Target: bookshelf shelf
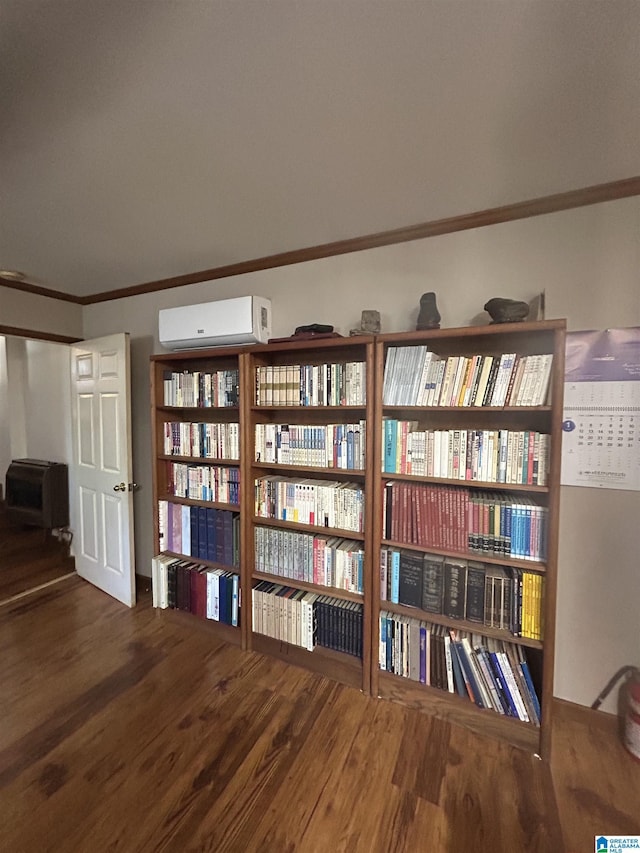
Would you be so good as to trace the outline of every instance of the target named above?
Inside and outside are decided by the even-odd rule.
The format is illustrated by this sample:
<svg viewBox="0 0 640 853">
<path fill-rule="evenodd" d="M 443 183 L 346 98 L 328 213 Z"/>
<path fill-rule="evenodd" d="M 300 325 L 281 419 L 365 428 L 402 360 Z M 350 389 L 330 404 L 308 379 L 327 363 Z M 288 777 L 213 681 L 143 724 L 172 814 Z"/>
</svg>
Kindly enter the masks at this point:
<svg viewBox="0 0 640 853">
<path fill-rule="evenodd" d="M 565 320 L 378 335 L 375 345 L 375 443 L 373 565 L 379 576 L 372 599 L 372 693 L 463 724 L 478 732 L 495 735 L 549 758 L 554 655 L 560 460 Z M 424 671 L 424 654 L 437 655 L 439 684 L 429 685 L 430 670 Z M 508 707 L 506 694 L 522 690 L 519 707 Z M 463 684 L 471 686 L 475 703 L 456 694 Z M 502 690 L 501 676 L 509 674 L 517 681 Z M 420 608 L 420 595 L 428 595 L 429 608 Z M 474 619 L 464 619 L 467 608 L 473 608 Z M 537 694 L 532 699 L 527 676 Z M 443 667 L 449 667 L 446 681 L 442 677 Z M 541 724 L 537 726 L 539 700 Z"/>
<path fill-rule="evenodd" d="M 448 694 L 441 690 L 414 682 L 406 678 L 382 671 L 379 676 L 379 697 L 396 702 L 439 718 L 464 726 L 480 736 L 491 737 L 508 742 L 529 752 L 537 752 L 539 747 L 539 730 L 514 718 L 500 715 L 490 710 L 478 708 L 456 694 Z"/>
<path fill-rule="evenodd" d="M 278 471 L 284 473 L 319 474 L 324 475 L 324 479 L 332 479 L 337 476 L 342 479 L 363 479 L 366 475 L 366 471 L 362 469 L 349 469 L 318 466 L 285 465 L 281 463 L 259 462 L 253 462 L 253 468 L 268 471 Z"/>
<path fill-rule="evenodd" d="M 192 417 L 197 416 L 201 417 L 208 414 L 211 419 L 212 415 L 216 419 L 223 416 L 227 413 L 231 416 L 237 417 L 239 412 L 239 406 L 182 406 L 162 404 L 157 406 L 158 412 L 165 412 L 173 414 L 183 414 Z"/>
<path fill-rule="evenodd" d="M 264 572 L 254 571 L 251 577 L 256 580 L 266 581 L 306 590 L 323 595 L 329 595 L 347 600 L 358 602 L 364 602 L 364 597 L 362 594 L 350 591 L 337 587 L 311 583 L 281 575 L 276 575 Z"/>
<path fill-rule="evenodd" d="M 465 631 L 515 643 L 533 649 L 543 650 L 543 642 L 523 637 L 516 637 L 505 630 L 495 629 L 470 621 L 449 618 L 441 614 L 435 614 L 420 609 L 386 601 L 381 601 L 381 609 L 411 618 L 415 618 L 432 623 L 445 626 L 452 629 Z"/>
<path fill-rule="evenodd" d="M 177 504 L 188 506 L 198 506 L 222 509 L 236 512 L 240 511 L 240 505 L 223 502 L 207 501 L 190 498 L 185 498 L 166 493 L 157 495 L 159 500 L 165 500 Z"/>
<path fill-rule="evenodd" d="M 280 640 L 259 633 L 253 632 L 251 636 L 252 649 L 256 651 L 282 659 L 290 663 L 332 678 L 334 680 L 356 689 L 362 689 L 363 673 L 362 661 L 353 656 L 317 645 L 312 652 Z"/>
<path fill-rule="evenodd" d="M 335 416 L 339 416 L 340 421 L 344 419 L 344 412 L 360 413 L 366 410 L 366 405 L 311 405 L 280 404 L 276 405 L 251 405 L 250 410 L 255 413 L 262 413 L 279 414 L 285 412 L 289 412 L 302 415 L 309 412 L 333 413 Z"/>
<path fill-rule="evenodd" d="M 231 467 L 239 467 L 239 459 L 232 459 L 212 457 L 193 456 L 189 456 L 173 454 L 159 454 L 157 459 L 172 462 L 180 462 L 204 464 L 212 466 Z"/>
<path fill-rule="evenodd" d="M 487 481 L 443 478 L 405 474 L 383 472 L 382 475 L 383 480 L 394 480 L 421 483 L 429 483 L 463 487 L 474 489 L 492 490 L 503 492 L 528 492 L 547 493 L 549 490 L 548 486 L 531 485 L 523 484 L 509 484 L 486 480 Z"/>
<path fill-rule="evenodd" d="M 296 522 L 271 518 L 264 518 L 255 516 L 253 519 L 253 524 L 261 527 L 271 527 L 313 534 L 321 534 L 327 536 L 364 541 L 367 536 L 364 532 L 353 531 L 348 529 L 326 527 L 300 523 Z"/>
<path fill-rule="evenodd" d="M 542 562 L 502 557 L 490 554 L 478 554 L 470 552 L 454 552 L 450 550 L 433 547 L 421 546 L 411 543 L 382 539 L 379 543 L 386 548 L 432 554 L 444 557 L 452 557 L 502 566 L 514 566 L 527 570 L 542 573 L 546 572 L 547 564 Z"/>
</svg>

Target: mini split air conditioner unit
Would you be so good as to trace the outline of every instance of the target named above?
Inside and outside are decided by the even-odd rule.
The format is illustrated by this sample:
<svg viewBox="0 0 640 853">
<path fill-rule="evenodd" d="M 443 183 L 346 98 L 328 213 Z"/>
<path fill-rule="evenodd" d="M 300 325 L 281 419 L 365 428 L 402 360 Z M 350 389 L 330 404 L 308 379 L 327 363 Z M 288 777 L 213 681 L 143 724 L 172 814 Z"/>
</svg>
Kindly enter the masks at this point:
<svg viewBox="0 0 640 853">
<path fill-rule="evenodd" d="M 269 299 L 255 296 L 245 296 L 236 298 L 159 310 L 159 341 L 162 346 L 172 350 L 265 343 L 271 335 L 271 303 Z"/>
</svg>

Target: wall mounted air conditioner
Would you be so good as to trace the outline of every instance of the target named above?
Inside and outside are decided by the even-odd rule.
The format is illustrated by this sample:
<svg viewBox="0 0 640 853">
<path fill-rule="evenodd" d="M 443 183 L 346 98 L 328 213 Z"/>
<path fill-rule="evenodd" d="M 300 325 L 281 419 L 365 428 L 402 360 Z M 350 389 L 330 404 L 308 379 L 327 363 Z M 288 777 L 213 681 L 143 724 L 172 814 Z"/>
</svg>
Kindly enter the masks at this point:
<svg viewBox="0 0 640 853">
<path fill-rule="evenodd" d="M 269 299 L 255 296 L 245 296 L 229 299 L 159 310 L 159 340 L 162 346 L 171 350 L 205 347 L 232 346 L 256 343 L 266 343 L 271 334 L 271 303 Z"/>
</svg>

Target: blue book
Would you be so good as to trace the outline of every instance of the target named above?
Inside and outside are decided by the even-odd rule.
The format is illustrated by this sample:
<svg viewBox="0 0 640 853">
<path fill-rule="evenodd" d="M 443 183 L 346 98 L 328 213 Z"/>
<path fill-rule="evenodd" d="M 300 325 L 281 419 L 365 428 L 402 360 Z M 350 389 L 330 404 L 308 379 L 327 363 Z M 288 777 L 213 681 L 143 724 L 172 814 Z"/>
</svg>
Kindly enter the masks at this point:
<svg viewBox="0 0 640 853">
<path fill-rule="evenodd" d="M 421 623 L 420 628 L 420 648 L 419 671 L 419 681 L 422 683 L 426 683 L 426 671 L 427 649 L 427 629 L 425 625 Z"/>
<path fill-rule="evenodd" d="M 205 507 L 200 506 L 198 508 L 198 549 L 197 556 L 201 559 L 207 559 L 207 511 Z"/>
<path fill-rule="evenodd" d="M 541 709 L 539 701 L 533 682 L 527 660 L 524 660 L 520 662 L 520 666 L 531 701 L 537 716 L 537 722 L 539 723 L 541 719 Z"/>
<path fill-rule="evenodd" d="M 468 659 L 462 642 L 458 641 L 452 642 L 452 646 L 457 654 L 460 666 L 463 674 L 464 680 L 468 687 L 467 692 L 470 690 L 469 698 L 479 707 L 483 708 L 484 706 L 481 695 L 471 663 Z"/>
<path fill-rule="evenodd" d="M 397 461 L 396 458 L 398 421 L 394 419 L 385 419 L 384 454 L 384 471 L 390 473 L 395 473 Z"/>
<path fill-rule="evenodd" d="M 230 625 L 230 614 L 228 613 L 227 600 L 227 590 L 228 578 L 225 573 L 221 573 L 219 577 L 219 621 Z"/>
<path fill-rule="evenodd" d="M 355 466 L 354 463 L 354 432 L 352 427 L 347 430 L 347 469 L 353 470 Z"/>
<path fill-rule="evenodd" d="M 452 666 L 453 668 L 454 683 L 457 693 L 461 696 L 468 699 L 471 698 L 468 693 L 459 657 L 459 652 L 456 646 L 456 642 L 452 640 L 450 645 Z"/>
<path fill-rule="evenodd" d="M 393 603 L 399 603 L 399 591 L 400 569 L 400 552 L 396 550 L 390 551 L 391 559 L 391 578 L 390 601 Z"/>
<path fill-rule="evenodd" d="M 239 576 L 233 573 L 232 578 L 232 603 L 231 624 L 234 626 L 238 626 L 239 622 Z"/>
<path fill-rule="evenodd" d="M 390 615 L 387 618 L 386 645 L 386 671 L 393 672 L 393 650 L 395 634 L 395 621 Z"/>
<path fill-rule="evenodd" d="M 497 656 L 496 652 L 489 652 L 489 657 L 491 662 L 494 675 L 501 695 L 506 701 L 507 705 L 505 709 L 508 715 L 519 719 L 519 715 L 509 689 Z"/>
<path fill-rule="evenodd" d="M 379 665 L 382 670 L 386 670 L 386 653 L 387 631 L 387 619 L 382 613 L 380 616 L 380 637 L 379 644 L 380 642 Z M 384 649 L 384 655 L 381 653 Z M 384 656 L 384 663 L 382 659 Z"/>
<path fill-rule="evenodd" d="M 205 514 L 206 520 L 205 524 L 204 545 L 205 552 L 201 557 L 214 562 L 216 561 L 216 553 L 215 549 L 216 545 L 215 518 L 215 509 L 209 507 L 200 509 L 205 509 Z"/>
<path fill-rule="evenodd" d="M 198 516 L 198 507 L 196 506 L 189 507 L 190 513 L 190 533 L 191 549 L 190 554 L 199 555 L 199 539 Z"/>
</svg>

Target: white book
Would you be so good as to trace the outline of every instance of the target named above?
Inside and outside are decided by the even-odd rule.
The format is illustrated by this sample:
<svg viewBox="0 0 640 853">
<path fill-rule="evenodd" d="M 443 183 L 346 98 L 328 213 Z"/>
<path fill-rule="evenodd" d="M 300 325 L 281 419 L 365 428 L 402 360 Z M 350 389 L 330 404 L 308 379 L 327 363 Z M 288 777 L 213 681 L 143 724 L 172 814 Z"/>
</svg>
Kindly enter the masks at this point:
<svg viewBox="0 0 640 853">
<path fill-rule="evenodd" d="M 152 586 L 152 605 L 155 609 L 159 607 L 159 557 L 153 557 L 151 562 L 152 576 L 151 574 Z"/>
<path fill-rule="evenodd" d="M 547 403 L 553 358 L 552 354 L 543 354 L 539 356 L 540 362 L 539 369 L 537 372 L 536 379 L 531 392 L 531 405 L 539 406 Z"/>
<path fill-rule="evenodd" d="M 450 398 L 452 384 L 454 381 L 460 358 L 456 356 L 452 356 L 447 358 L 439 397 L 437 401 L 436 405 L 441 406 L 448 406 Z"/>
<path fill-rule="evenodd" d="M 520 720 L 526 722 L 530 722 L 528 713 L 517 684 L 506 652 L 497 652 L 498 660 L 510 693 L 516 708 Z"/>
<path fill-rule="evenodd" d="M 451 385 L 448 402 L 446 402 L 446 405 L 453 407 L 457 406 L 457 402 L 468 363 L 468 359 L 460 355 L 457 360 L 456 370 Z"/>
<path fill-rule="evenodd" d="M 383 403 L 386 405 L 393 405 L 393 391 L 395 387 L 395 364 L 397 357 L 398 347 L 389 347 L 386 354 L 383 384 Z"/>
<path fill-rule="evenodd" d="M 433 363 L 433 353 L 427 350 L 424 355 L 422 370 L 419 383 L 418 384 L 418 391 L 415 402 L 415 405 L 424 406 L 428 397 L 429 389 L 429 381 L 432 370 Z"/>
</svg>

